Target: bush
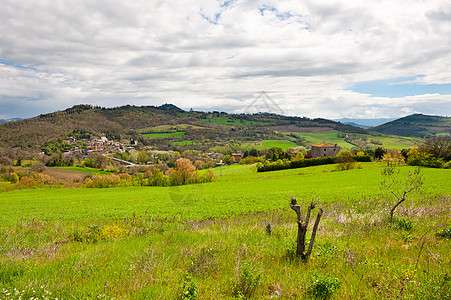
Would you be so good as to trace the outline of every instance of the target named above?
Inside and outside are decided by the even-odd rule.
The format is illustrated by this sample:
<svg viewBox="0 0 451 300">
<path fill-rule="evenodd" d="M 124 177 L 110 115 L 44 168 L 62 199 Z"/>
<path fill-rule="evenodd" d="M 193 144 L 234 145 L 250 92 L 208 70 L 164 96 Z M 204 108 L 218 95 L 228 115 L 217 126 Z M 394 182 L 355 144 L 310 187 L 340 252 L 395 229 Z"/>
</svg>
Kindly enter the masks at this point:
<svg viewBox="0 0 451 300">
<path fill-rule="evenodd" d="M 190 274 L 195 275 L 205 276 L 209 275 L 216 274 L 218 267 L 216 263 L 216 255 L 217 251 L 215 251 L 213 247 L 206 247 L 201 249 L 199 253 L 196 257 L 192 257 L 188 271 Z"/>
<path fill-rule="evenodd" d="M 180 287 L 180 291 L 178 297 L 178 299 L 183 300 L 190 300 L 197 299 L 198 297 L 198 288 L 196 283 L 191 276 L 187 275 L 186 275 Z"/>
<path fill-rule="evenodd" d="M 444 229 L 437 233 L 436 232 L 436 236 L 440 238 L 451 239 L 451 227 Z"/>
<path fill-rule="evenodd" d="M 240 274 L 239 281 L 235 285 L 233 291 L 234 296 L 241 298 L 250 298 L 254 293 L 260 283 L 261 278 L 261 274 L 255 274 L 253 269 L 249 263 L 245 262 Z"/>
<path fill-rule="evenodd" d="M 291 169 L 300 168 L 319 165 L 334 164 L 335 162 L 335 157 L 324 157 L 322 158 L 317 158 L 298 160 L 288 162 L 278 161 L 271 163 L 267 161 L 263 164 L 257 164 L 257 171 L 260 172 L 273 171 L 278 170 Z"/>
<path fill-rule="evenodd" d="M 31 165 L 31 170 L 35 172 L 42 173 L 45 169 L 46 168 L 45 164 L 41 162 L 38 162 Z"/>
<path fill-rule="evenodd" d="M 309 293 L 316 299 L 326 299 L 330 298 L 333 294 L 341 285 L 341 281 L 337 278 L 333 277 L 329 275 L 323 275 L 313 274 L 312 277 L 313 281 L 309 288 Z"/>
<path fill-rule="evenodd" d="M 372 160 L 372 156 L 368 155 L 356 155 L 352 156 L 353 160 L 357 162 L 371 162 Z"/>
<path fill-rule="evenodd" d="M 412 229 L 413 229 L 413 224 L 412 220 L 403 218 L 401 219 L 394 218 L 393 221 L 393 223 L 396 229 L 400 230 L 404 230 L 409 231 Z"/>
<path fill-rule="evenodd" d="M 445 167 L 445 163 L 443 159 L 430 156 L 425 156 L 427 157 L 413 157 L 408 159 L 407 163 L 412 166 L 420 166 L 434 168 L 440 168 Z"/>
</svg>

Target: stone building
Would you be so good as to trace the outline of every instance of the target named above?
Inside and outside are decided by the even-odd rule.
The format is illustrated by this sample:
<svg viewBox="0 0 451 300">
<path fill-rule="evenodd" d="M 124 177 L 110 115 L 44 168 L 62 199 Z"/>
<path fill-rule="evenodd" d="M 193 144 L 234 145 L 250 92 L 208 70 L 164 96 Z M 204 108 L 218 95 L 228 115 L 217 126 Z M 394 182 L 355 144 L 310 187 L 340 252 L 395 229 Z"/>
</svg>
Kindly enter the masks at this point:
<svg viewBox="0 0 451 300">
<path fill-rule="evenodd" d="M 311 154 L 313 158 L 322 157 L 332 157 L 337 155 L 341 148 L 341 147 L 336 144 L 327 143 L 325 142 L 326 143 L 312 145 L 311 148 Z"/>
</svg>

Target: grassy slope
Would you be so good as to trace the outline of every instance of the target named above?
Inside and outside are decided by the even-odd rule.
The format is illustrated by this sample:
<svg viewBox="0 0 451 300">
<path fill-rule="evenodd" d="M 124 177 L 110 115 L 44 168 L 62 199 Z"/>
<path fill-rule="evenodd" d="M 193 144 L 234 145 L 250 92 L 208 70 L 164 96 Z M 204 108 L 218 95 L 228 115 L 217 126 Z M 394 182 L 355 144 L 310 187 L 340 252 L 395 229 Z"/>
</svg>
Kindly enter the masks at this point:
<svg viewBox="0 0 451 300">
<path fill-rule="evenodd" d="M 446 299 L 446 293 L 451 293 L 451 283 L 444 274 L 449 273 L 451 242 L 433 237 L 449 220 L 450 203 L 449 198 L 427 199 L 436 194 L 450 195 L 450 170 L 423 169 L 425 177 L 425 191 L 422 201 L 410 201 L 398 208 L 397 215 L 411 219 L 415 228 L 409 231 L 392 229 L 384 220 L 389 206 L 379 197 L 380 163 L 363 164 L 365 169 L 331 173 L 333 165 L 263 173 L 257 173 L 245 165 L 234 165 L 215 169 L 220 181 L 214 183 L 168 188 L 155 187 L 143 188 L 40 190 L 20 191 L 0 194 L 0 298 L 13 299 L 5 295 L 17 288 L 23 299 L 50 297 L 66 298 L 139 299 L 175 299 L 183 282 L 195 281 L 201 299 L 230 299 L 246 264 L 251 266 L 252 276 L 261 275 L 252 299 L 269 299 L 278 293 L 282 299 L 308 299 L 309 286 L 314 282 L 314 274 L 330 275 L 341 281 L 341 287 L 334 293 L 334 299 L 374 299 L 401 298 Z M 313 254 L 308 263 L 292 260 L 289 255 L 295 235 L 294 213 L 287 206 L 290 195 L 295 195 L 303 202 L 302 210 L 313 195 L 320 196 L 325 213 L 321 221 Z M 268 222 L 272 224 L 272 236 L 265 233 Z M 180 215 L 203 220 L 180 220 Z M 263 212 L 238 215 L 251 209 Z M 208 216 L 226 215 L 232 211 L 236 213 L 225 218 Z M 401 167 L 403 172 L 413 168 Z M 184 279 L 187 273 L 192 279 Z"/>
<path fill-rule="evenodd" d="M 185 132 L 170 132 L 168 133 L 150 133 L 142 134 L 145 136 L 149 138 L 180 138 L 184 136 L 185 134 Z"/>
<path fill-rule="evenodd" d="M 409 148 L 422 142 L 418 138 L 414 138 L 393 136 L 375 136 L 367 134 L 368 135 L 361 135 L 367 137 L 369 143 L 372 138 L 377 139 L 381 142 L 381 145 L 371 145 L 375 147 L 380 146 L 389 149 L 398 149 Z M 333 143 L 337 143 L 340 147 L 351 148 L 355 147 L 355 146 L 345 141 L 344 138 L 337 137 L 337 132 L 313 133 L 302 133 L 295 133 L 305 139 L 308 143 L 313 144 L 321 143 L 326 142 Z"/>
<path fill-rule="evenodd" d="M 295 148 L 299 146 L 295 143 L 290 141 L 284 140 L 263 140 L 265 141 L 261 141 L 259 145 L 252 145 L 248 143 L 243 144 L 243 146 L 247 146 L 250 148 L 262 149 L 267 148 L 277 147 L 281 148 L 285 150 L 289 148 Z"/>
<path fill-rule="evenodd" d="M 88 174 L 102 174 L 100 175 L 110 174 L 110 172 L 103 171 L 98 169 L 85 168 L 81 167 L 57 167 L 57 169 L 61 169 L 78 172 Z"/>
<path fill-rule="evenodd" d="M 314 196 L 320 197 L 324 202 L 339 201 L 358 201 L 364 198 L 380 197 L 380 185 L 381 177 L 379 168 L 368 168 L 357 170 L 338 172 L 331 172 L 335 166 L 327 166 L 262 173 L 256 173 L 249 170 L 250 166 L 237 166 L 215 169 L 220 181 L 212 183 L 174 187 L 115 188 L 107 189 L 43 189 L 18 191 L 0 194 L 0 211 L 8 212 L 0 216 L 0 223 L 13 224 L 25 219 L 38 219 L 47 221 L 85 219 L 115 219 L 135 213 L 142 214 L 147 210 L 150 215 L 163 217 L 170 216 L 181 216 L 189 218 L 200 218 L 212 216 L 223 216 L 229 214 L 283 208 L 290 196 L 296 196 L 307 201 Z M 447 193 L 450 189 L 451 171 L 439 169 L 424 169 L 426 185 L 425 196 Z M 411 167 L 402 167 L 403 172 L 414 169 Z M 370 162 L 367 166 L 374 166 Z"/>
</svg>

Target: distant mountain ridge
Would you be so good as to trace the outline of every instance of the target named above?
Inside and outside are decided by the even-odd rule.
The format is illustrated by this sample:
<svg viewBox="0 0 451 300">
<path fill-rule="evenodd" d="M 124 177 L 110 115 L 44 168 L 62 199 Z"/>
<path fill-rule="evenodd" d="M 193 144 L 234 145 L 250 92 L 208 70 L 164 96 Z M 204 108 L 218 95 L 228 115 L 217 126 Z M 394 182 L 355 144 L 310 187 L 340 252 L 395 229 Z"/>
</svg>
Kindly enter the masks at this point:
<svg viewBox="0 0 451 300">
<path fill-rule="evenodd" d="M 440 134 L 451 134 L 451 117 L 434 116 L 419 114 L 414 114 L 371 128 L 371 130 L 381 133 L 409 137 L 416 137 L 425 138 Z"/>
<path fill-rule="evenodd" d="M 0 119 L 0 124 L 12 121 L 23 120 L 22 118 L 14 118 L 10 119 Z"/>
<path fill-rule="evenodd" d="M 340 122 L 344 124 L 348 124 L 354 126 L 358 126 L 364 128 L 368 128 L 377 126 L 395 120 L 395 118 L 386 118 L 366 119 L 362 119 L 346 118 L 343 118 L 339 119 L 334 119 L 334 121 L 336 121 Z"/>
</svg>

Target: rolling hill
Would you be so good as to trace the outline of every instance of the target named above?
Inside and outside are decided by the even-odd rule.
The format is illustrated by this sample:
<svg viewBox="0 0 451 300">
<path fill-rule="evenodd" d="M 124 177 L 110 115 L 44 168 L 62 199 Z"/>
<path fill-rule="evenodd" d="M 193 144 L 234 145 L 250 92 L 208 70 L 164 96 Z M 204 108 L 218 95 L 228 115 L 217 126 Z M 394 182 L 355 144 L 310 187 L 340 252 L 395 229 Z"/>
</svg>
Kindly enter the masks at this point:
<svg viewBox="0 0 451 300">
<path fill-rule="evenodd" d="M 229 140 L 248 141 L 276 136 L 279 129 L 286 132 L 310 130 L 322 132 L 327 131 L 335 131 L 355 133 L 366 133 L 364 129 L 325 119 L 311 119 L 303 117 L 290 117 L 267 113 L 253 114 L 229 114 L 222 112 L 201 112 L 193 111 L 187 112 L 171 104 L 166 104 L 158 107 L 152 106 L 126 106 L 111 108 L 96 107 L 89 105 L 77 105 L 68 109 L 38 116 L 37 117 L 0 124 L 0 146 L 39 150 L 50 140 L 61 140 L 80 132 L 95 135 L 105 134 L 107 138 L 116 140 L 133 138 L 138 140 L 143 144 L 148 144 L 153 140 L 145 136 L 154 133 L 162 133 L 185 132 L 176 136 L 182 136 L 187 140 Z"/>
<path fill-rule="evenodd" d="M 409 137 L 414 137 L 425 138 L 437 135 L 442 135 L 444 134 L 451 135 L 451 117 L 434 116 L 419 114 L 414 114 L 371 128 L 371 130 L 381 133 Z"/>
</svg>

